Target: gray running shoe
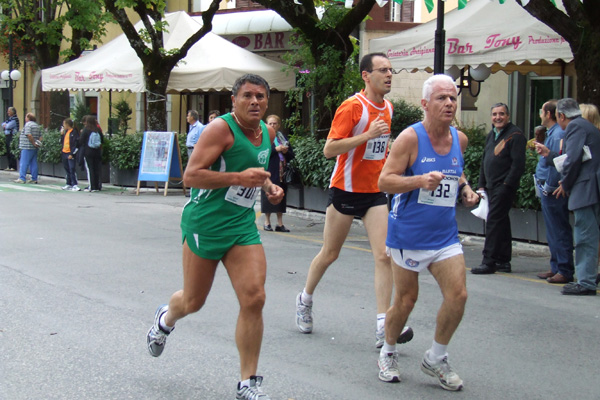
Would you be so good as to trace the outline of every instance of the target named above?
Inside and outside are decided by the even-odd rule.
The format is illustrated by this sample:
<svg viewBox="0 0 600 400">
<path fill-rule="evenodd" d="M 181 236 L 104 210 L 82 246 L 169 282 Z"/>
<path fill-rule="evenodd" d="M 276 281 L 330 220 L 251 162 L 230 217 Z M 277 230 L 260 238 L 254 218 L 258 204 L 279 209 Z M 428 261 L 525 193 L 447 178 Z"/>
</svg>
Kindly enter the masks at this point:
<svg viewBox="0 0 600 400">
<path fill-rule="evenodd" d="M 163 352 L 167 337 L 170 333 L 163 330 L 160 326 L 159 322 L 162 315 L 168 311 L 168 305 L 165 304 L 158 307 L 155 314 L 154 322 L 147 334 L 147 342 L 148 350 L 151 356 L 156 357 L 160 356 Z"/>
<path fill-rule="evenodd" d="M 423 359 L 421 366 L 421 370 L 428 375 L 438 378 L 441 387 L 450 391 L 457 391 L 463 389 L 463 382 L 458 375 L 449 364 L 448 361 L 447 356 L 442 359 L 439 363 L 435 364 L 430 363 L 427 356 L 428 350 Z"/>
<path fill-rule="evenodd" d="M 397 339 L 396 343 L 403 344 L 408 342 L 412 340 L 414 333 L 411 327 L 405 326 L 402 331 L 400 335 Z M 385 341 L 385 331 L 384 326 L 376 331 L 376 348 L 382 348 Z"/>
<path fill-rule="evenodd" d="M 296 299 L 296 306 L 297 310 L 296 317 L 296 324 L 301 333 L 311 333 L 313 329 L 312 304 L 308 305 L 302 302 L 301 298 L 302 292 L 300 292 Z"/>
<path fill-rule="evenodd" d="M 398 367 L 398 352 L 386 353 L 380 352 L 378 361 L 378 365 L 380 370 L 379 375 L 379 379 L 385 382 L 400 382 L 400 375 Z"/>
<path fill-rule="evenodd" d="M 262 392 L 261 386 L 263 378 L 262 376 L 251 376 L 249 386 L 240 387 L 240 383 L 238 383 L 238 388 L 236 398 L 236 400 L 271 400 L 269 396 Z"/>
</svg>

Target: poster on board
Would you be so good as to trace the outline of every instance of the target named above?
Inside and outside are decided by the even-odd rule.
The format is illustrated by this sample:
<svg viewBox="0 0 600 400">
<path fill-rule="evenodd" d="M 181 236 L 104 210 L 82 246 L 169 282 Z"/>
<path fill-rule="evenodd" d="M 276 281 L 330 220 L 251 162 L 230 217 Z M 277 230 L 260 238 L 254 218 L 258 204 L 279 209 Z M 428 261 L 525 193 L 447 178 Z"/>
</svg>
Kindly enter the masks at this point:
<svg viewBox="0 0 600 400">
<path fill-rule="evenodd" d="M 141 181 L 152 182 L 166 182 L 165 191 L 165 196 L 168 187 L 168 183 L 171 178 L 181 182 L 183 175 L 181 158 L 177 136 L 174 132 L 165 132 L 149 131 L 144 133 L 138 179 L 138 194 Z M 185 194 L 185 186 L 183 189 Z"/>
</svg>

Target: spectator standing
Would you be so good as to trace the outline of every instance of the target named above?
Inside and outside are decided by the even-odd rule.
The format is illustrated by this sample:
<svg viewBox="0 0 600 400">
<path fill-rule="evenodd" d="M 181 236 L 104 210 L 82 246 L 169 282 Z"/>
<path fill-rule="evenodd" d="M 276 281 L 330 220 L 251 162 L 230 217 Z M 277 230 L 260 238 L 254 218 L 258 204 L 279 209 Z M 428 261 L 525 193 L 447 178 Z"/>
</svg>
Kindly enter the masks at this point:
<svg viewBox="0 0 600 400">
<path fill-rule="evenodd" d="M 6 121 L 1 124 L 4 130 L 5 138 L 6 152 L 8 160 L 8 166 L 7 170 L 12 171 L 16 170 L 17 166 L 17 162 L 15 157 L 12 153 L 11 148 L 11 143 L 14 137 L 14 135 L 18 133 L 20 128 L 19 121 L 15 107 L 9 107 L 7 111 L 7 115 L 8 117 Z"/>
<path fill-rule="evenodd" d="M 591 104 L 582 103 L 579 105 L 582 113 L 582 117 L 592 123 L 596 128 L 600 129 L 600 114 L 598 109 L 595 105 Z"/>
<path fill-rule="evenodd" d="M 563 153 L 567 155 L 562 167 L 562 178 L 557 189 L 552 193 L 557 197 L 568 196 L 568 209 L 574 212 L 575 270 L 577 282 L 564 285 L 562 289 L 562 295 L 596 295 L 598 266 L 598 248 L 600 236 L 600 195 L 599 191 L 600 145 L 600 131 L 592 123 L 581 117 L 581 111 L 577 102 L 571 98 L 564 98 L 557 102 L 556 114 L 557 122 L 565 132 L 565 136 L 563 144 Z M 557 155 L 542 144 L 536 144 L 536 151 L 553 163 Z M 584 161 L 584 146 L 587 146 L 591 154 L 591 158 Z"/>
<path fill-rule="evenodd" d="M 276 136 L 272 145 L 268 168 L 271 175 L 270 178 L 273 183 L 281 187 L 284 191 L 284 197 L 280 203 L 276 205 L 271 204 L 268 200 L 267 192 L 261 191 L 261 212 L 265 214 L 264 231 L 273 231 L 270 220 L 271 214 L 276 212 L 277 220 L 277 224 L 274 231 L 283 232 L 290 232 L 290 230 L 283 225 L 283 215 L 286 211 L 286 205 L 287 185 L 283 178 L 283 173 L 287 164 L 294 158 L 294 154 L 288 140 L 280 130 L 281 126 L 281 120 L 279 116 L 275 115 L 269 115 L 266 119 L 266 124 L 275 130 Z"/>
<path fill-rule="evenodd" d="M 83 153 L 84 164 L 86 168 L 89 185 L 84 191 L 95 192 L 101 191 L 101 182 L 102 144 L 105 138 L 99 128 L 95 116 L 89 115 L 84 118 L 84 127 L 82 130 L 80 138 L 80 148 Z"/>
<path fill-rule="evenodd" d="M 568 199 L 564 196 L 556 197 L 552 194 L 558 187 L 561 176 L 552 163 L 548 161 L 547 157 L 540 156 L 536 169 L 535 182 L 541 194 L 541 199 L 542 212 L 546 227 L 546 237 L 550 253 L 550 270 L 536 275 L 541 279 L 545 279 L 552 284 L 564 284 L 572 281 L 574 272 L 573 255 L 573 234 L 569 219 Z M 548 128 L 544 142 L 536 141 L 542 143 L 555 154 L 559 154 L 565 134 L 556 119 L 556 100 L 548 100 L 540 110 L 540 116 L 543 126 Z"/>
<path fill-rule="evenodd" d="M 471 274 L 492 274 L 496 272 L 511 272 L 512 244 L 512 238 L 509 212 L 515 199 L 520 180 L 525 170 L 526 139 L 520 128 L 510 122 L 510 115 L 507 104 L 497 103 L 491 107 L 492 128 L 486 139 L 478 186 L 479 191 L 486 191 L 489 199 L 489 211 L 486 222 L 484 247 L 482 264 L 472 269 Z"/>
<path fill-rule="evenodd" d="M 19 139 L 19 147 L 21 151 L 19 170 L 20 178 L 14 181 L 17 183 L 29 183 L 38 184 L 38 167 L 37 158 L 38 150 L 41 144 L 41 130 L 36 121 L 36 116 L 32 113 L 27 113 L 25 119 L 25 124 Z M 26 180 L 26 174 L 29 167 L 31 174 L 31 179 Z"/>
<path fill-rule="evenodd" d="M 187 136 L 186 143 L 188 158 L 190 158 L 195 145 L 199 139 L 201 128 L 202 130 L 203 126 L 199 121 L 199 113 L 195 110 L 190 110 L 186 116 L 186 120 L 190 126 Z"/>
<path fill-rule="evenodd" d="M 74 122 L 68 118 L 63 121 L 63 125 L 61 129 L 61 137 L 60 139 L 62 147 L 61 156 L 63 166 L 66 172 L 66 185 L 61 188 L 64 190 L 81 191 L 77 184 L 76 164 L 76 155 L 79 149 L 79 134 L 75 128 L 74 130 Z"/>
</svg>

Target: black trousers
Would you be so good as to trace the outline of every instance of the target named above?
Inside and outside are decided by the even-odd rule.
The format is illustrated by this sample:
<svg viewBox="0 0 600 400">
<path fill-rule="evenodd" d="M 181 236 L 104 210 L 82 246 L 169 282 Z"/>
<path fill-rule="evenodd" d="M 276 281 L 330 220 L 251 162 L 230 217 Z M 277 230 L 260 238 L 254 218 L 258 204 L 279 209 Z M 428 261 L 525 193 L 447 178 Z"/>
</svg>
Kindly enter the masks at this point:
<svg viewBox="0 0 600 400">
<path fill-rule="evenodd" d="M 16 169 L 17 167 L 17 163 L 16 159 L 12 153 L 11 150 L 11 143 L 13 139 L 14 135 L 15 134 L 7 134 L 9 135 L 5 135 L 6 155 L 7 155 L 8 163 L 8 168 Z"/>
<path fill-rule="evenodd" d="M 90 150 L 86 149 L 85 157 L 85 161 L 88 172 L 88 178 L 90 186 L 90 190 L 100 190 L 101 188 L 100 176 L 101 172 L 101 157 L 102 157 L 100 149 L 92 149 Z"/>
<path fill-rule="evenodd" d="M 487 219 L 485 232 L 486 236 L 483 251 L 483 264 L 502 263 L 510 262 L 512 257 L 512 237 L 509 213 L 516 195 L 516 190 L 506 185 L 502 184 L 490 189 L 486 189 L 488 195 L 489 205 L 489 211 Z"/>
</svg>

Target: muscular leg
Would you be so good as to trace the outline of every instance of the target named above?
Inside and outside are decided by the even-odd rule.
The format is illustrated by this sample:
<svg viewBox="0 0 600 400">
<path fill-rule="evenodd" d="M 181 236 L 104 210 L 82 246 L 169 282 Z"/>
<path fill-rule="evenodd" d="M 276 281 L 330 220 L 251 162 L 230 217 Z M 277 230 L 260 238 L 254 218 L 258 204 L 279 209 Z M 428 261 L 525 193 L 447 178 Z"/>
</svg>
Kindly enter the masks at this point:
<svg viewBox="0 0 600 400">
<path fill-rule="evenodd" d="M 443 301 L 437 316 L 436 330 L 434 340 L 443 345 L 447 345 L 458 326 L 462 318 L 467 298 L 465 265 L 464 256 L 460 254 L 432 264 L 428 268 L 438 283 L 443 296 Z"/>
<path fill-rule="evenodd" d="M 390 257 L 387 256 L 385 249 L 385 241 L 387 233 L 387 223 L 388 213 L 386 204 L 370 208 L 363 219 L 372 251 L 375 263 L 375 272 L 374 277 L 375 291 L 377 306 L 377 313 L 384 313 L 389 308 L 392 294 L 393 282 L 391 262 Z"/>
<path fill-rule="evenodd" d="M 174 326 L 175 322 L 180 319 L 191 313 L 197 312 L 204 304 L 212 285 L 218 263 L 218 260 L 203 259 L 192 252 L 185 241 L 183 247 L 183 289 L 175 292 L 172 296 L 169 302 L 169 309 L 165 317 L 165 323 L 170 326 Z"/>
<path fill-rule="evenodd" d="M 305 289 L 308 294 L 313 294 L 316 287 L 320 281 L 328 267 L 336 260 L 349 232 L 352 222 L 353 216 L 342 214 L 335 209 L 332 204 L 327 208 L 323 236 L 323 245 L 320 251 L 311 263 L 308 274 Z"/>
<path fill-rule="evenodd" d="M 228 273 L 240 305 L 240 309 L 236 329 L 236 342 L 240 356 L 241 374 L 242 381 L 256 374 L 263 333 L 263 322 L 262 311 L 265 301 L 265 292 L 264 287 L 266 276 L 266 259 L 262 245 L 236 246 L 229 250 L 222 261 Z"/>
<path fill-rule="evenodd" d="M 395 264 L 392 259 L 392 268 L 395 290 L 395 294 L 392 305 L 387 311 L 386 316 L 385 328 L 386 342 L 389 344 L 395 344 L 397 339 L 402 331 L 418 297 L 419 286 L 418 283 L 418 273 L 416 272 L 407 270 Z"/>
</svg>

